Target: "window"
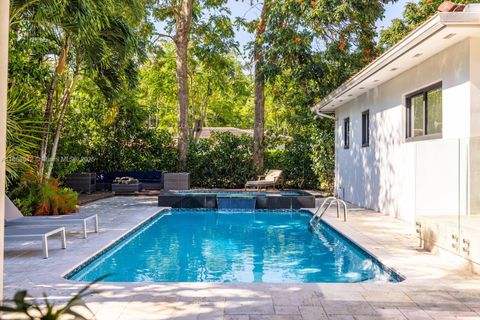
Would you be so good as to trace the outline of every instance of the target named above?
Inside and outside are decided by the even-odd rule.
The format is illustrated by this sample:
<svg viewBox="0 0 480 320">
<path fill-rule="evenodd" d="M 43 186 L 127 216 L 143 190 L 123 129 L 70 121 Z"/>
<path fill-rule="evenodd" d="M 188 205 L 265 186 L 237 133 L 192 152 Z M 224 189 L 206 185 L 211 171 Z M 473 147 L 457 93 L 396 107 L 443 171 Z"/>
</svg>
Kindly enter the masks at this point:
<svg viewBox="0 0 480 320">
<path fill-rule="evenodd" d="M 350 122 L 349 118 L 345 118 L 344 121 L 344 128 L 343 132 L 344 136 L 343 135 L 344 143 L 344 149 L 349 149 L 350 135 Z"/>
<path fill-rule="evenodd" d="M 362 147 L 368 147 L 369 145 L 369 137 L 370 133 L 369 120 L 369 110 L 362 112 Z"/>
<path fill-rule="evenodd" d="M 406 120 L 406 139 L 436 138 L 441 137 L 442 131 L 442 88 L 440 83 L 417 92 L 407 97 Z"/>
</svg>

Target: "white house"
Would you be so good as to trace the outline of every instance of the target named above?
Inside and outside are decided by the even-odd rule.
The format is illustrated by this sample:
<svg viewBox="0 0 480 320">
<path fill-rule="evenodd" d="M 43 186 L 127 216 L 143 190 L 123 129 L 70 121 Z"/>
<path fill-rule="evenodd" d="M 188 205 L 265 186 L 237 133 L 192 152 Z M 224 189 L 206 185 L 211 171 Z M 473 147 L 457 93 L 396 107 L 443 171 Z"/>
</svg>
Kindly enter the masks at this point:
<svg viewBox="0 0 480 320">
<path fill-rule="evenodd" d="M 335 113 L 336 131 L 336 189 L 338 196 L 351 203 L 387 214 L 413 223 L 423 217 L 435 217 L 436 221 L 450 217 L 450 222 L 476 218 L 480 227 L 480 5 L 471 5 L 466 7 L 464 12 L 452 12 L 438 13 L 326 97 L 313 108 L 317 114 Z M 455 241 L 451 245 L 460 253 L 462 245 L 457 224 L 445 233 Z M 450 239 L 444 247 L 450 247 Z M 470 245 L 470 240 L 462 239 Z"/>
</svg>

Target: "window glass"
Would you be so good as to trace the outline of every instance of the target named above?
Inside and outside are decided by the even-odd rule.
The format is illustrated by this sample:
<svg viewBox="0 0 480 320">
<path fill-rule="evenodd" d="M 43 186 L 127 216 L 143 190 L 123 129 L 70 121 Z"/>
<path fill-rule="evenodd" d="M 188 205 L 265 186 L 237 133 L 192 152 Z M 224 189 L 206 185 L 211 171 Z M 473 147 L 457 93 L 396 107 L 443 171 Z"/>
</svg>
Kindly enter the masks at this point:
<svg viewBox="0 0 480 320">
<path fill-rule="evenodd" d="M 421 136 L 424 135 L 424 102 L 423 95 L 419 95 L 411 98 L 411 107 L 413 110 L 413 137 Z"/>
<path fill-rule="evenodd" d="M 432 90 L 427 93 L 427 134 L 433 134 L 442 132 L 442 92 L 440 88 Z"/>
<path fill-rule="evenodd" d="M 362 113 L 362 146 L 368 146 L 369 144 L 369 111 L 366 111 Z"/>
<path fill-rule="evenodd" d="M 350 123 L 349 118 L 345 118 L 347 119 L 344 119 L 344 148 L 347 149 L 349 148 L 349 144 L 350 138 L 349 140 L 350 130 Z"/>
</svg>

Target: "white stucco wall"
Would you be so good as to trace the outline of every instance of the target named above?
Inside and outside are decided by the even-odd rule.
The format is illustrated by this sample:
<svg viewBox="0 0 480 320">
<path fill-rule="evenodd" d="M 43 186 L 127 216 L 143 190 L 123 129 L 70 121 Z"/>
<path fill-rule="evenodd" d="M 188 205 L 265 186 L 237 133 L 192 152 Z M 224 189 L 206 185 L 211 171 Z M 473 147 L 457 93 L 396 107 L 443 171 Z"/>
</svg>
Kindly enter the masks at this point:
<svg viewBox="0 0 480 320">
<path fill-rule="evenodd" d="M 354 100 L 347 103 L 336 110 L 336 184 L 339 195 L 349 202 L 385 213 L 407 221 L 415 221 L 415 214 L 452 214 L 465 213 L 467 209 L 466 175 L 459 173 L 467 169 L 468 139 L 471 134 L 470 103 L 473 90 L 479 90 L 480 86 L 473 88 L 470 82 L 472 61 L 471 50 L 480 50 L 480 43 L 478 39 L 467 39 L 445 50 L 373 89 Z M 443 134 L 441 139 L 418 142 L 405 142 L 405 98 L 408 94 L 441 81 L 443 88 Z M 370 110 L 370 147 L 361 148 L 361 113 L 366 110 Z M 351 126 L 350 149 L 343 149 L 343 119 L 350 116 Z M 480 64 L 480 58 L 477 54 L 476 63 Z M 478 66 L 475 72 L 480 73 Z"/>
<path fill-rule="evenodd" d="M 470 194 L 469 209 L 470 214 L 480 215 L 480 38 L 471 39 L 470 70 L 471 80 L 471 108 L 470 129 L 472 138 L 470 144 L 470 177 L 469 192 Z"/>
</svg>

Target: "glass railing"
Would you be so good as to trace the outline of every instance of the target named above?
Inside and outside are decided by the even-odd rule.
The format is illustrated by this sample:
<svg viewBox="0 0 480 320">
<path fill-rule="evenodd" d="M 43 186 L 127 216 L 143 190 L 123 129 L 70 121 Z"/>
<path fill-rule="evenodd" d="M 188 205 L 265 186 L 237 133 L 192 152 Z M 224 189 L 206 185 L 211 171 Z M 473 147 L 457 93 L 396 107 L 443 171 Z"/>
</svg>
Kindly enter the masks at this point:
<svg viewBox="0 0 480 320">
<path fill-rule="evenodd" d="M 421 235 L 425 249 L 435 251 L 447 251 L 468 259 L 466 267 L 477 270 L 477 263 L 480 268 L 480 137 L 473 138 L 429 140 L 415 143 L 415 181 L 414 185 L 415 201 L 414 205 L 417 223 L 417 230 Z"/>
</svg>

